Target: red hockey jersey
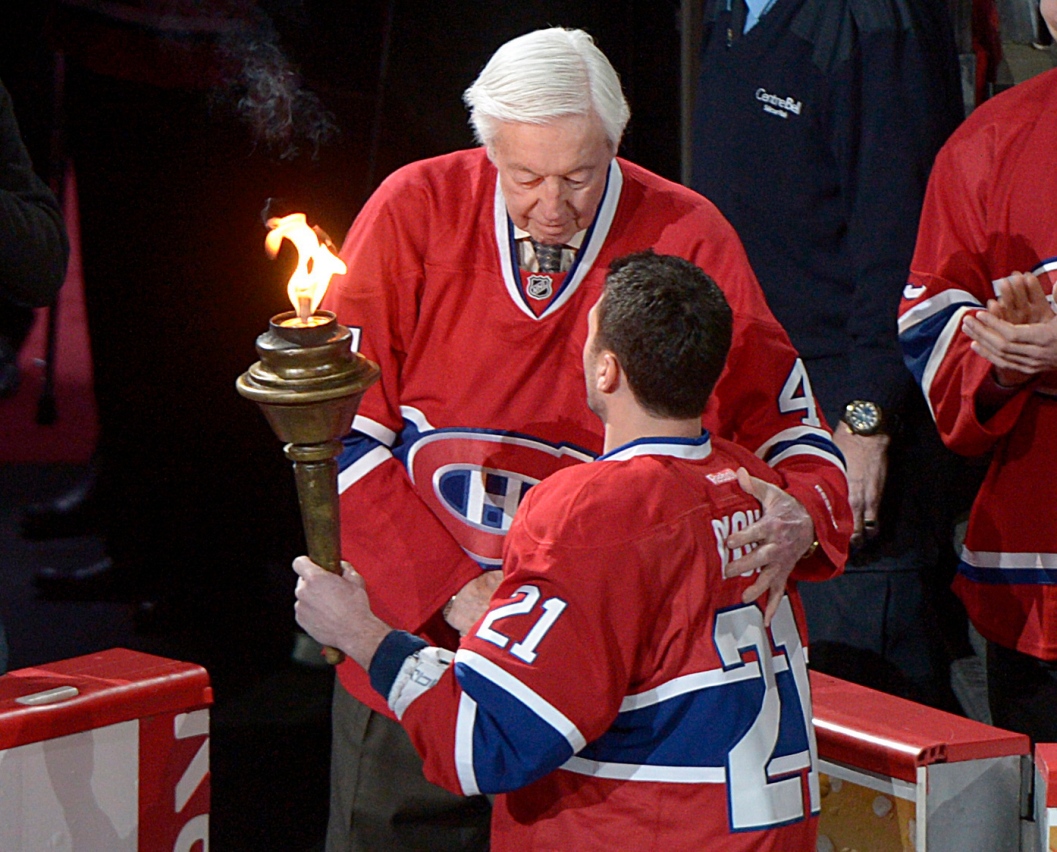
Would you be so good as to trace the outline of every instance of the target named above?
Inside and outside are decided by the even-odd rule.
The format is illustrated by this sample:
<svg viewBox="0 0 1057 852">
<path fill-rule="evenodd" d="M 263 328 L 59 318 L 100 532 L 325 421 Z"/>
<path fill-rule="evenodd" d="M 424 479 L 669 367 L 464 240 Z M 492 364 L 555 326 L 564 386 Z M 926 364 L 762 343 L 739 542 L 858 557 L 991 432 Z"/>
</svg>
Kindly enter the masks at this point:
<svg viewBox="0 0 1057 852">
<path fill-rule="evenodd" d="M 783 473 L 786 486 L 811 512 L 821 547 L 816 557 L 803 563 L 801 576 L 823 579 L 843 564 L 850 524 L 842 462 L 818 413 L 803 364 L 768 309 L 735 233 L 714 207 L 702 197 L 622 160 L 612 160 L 603 199 L 570 269 L 538 292 L 519 270 L 513 231 L 495 169 L 481 148 L 411 164 L 390 176 L 361 211 L 341 251 L 350 271 L 332 284 L 325 303 L 343 323 L 362 330 L 361 351 L 381 366 L 381 381 L 366 393 L 341 463 L 343 554 L 365 578 L 376 612 L 389 623 L 453 648 L 458 638 L 439 617 L 444 604 L 484 567 L 499 567 L 504 536 L 527 489 L 557 470 L 589 460 L 602 450 L 601 424 L 586 406 L 581 353 L 587 330 L 586 314 L 600 294 L 609 264 L 617 257 L 649 247 L 694 261 L 717 281 L 734 309 L 734 336 L 729 360 L 704 418 L 709 429 L 757 453 Z M 343 684 L 357 697 L 384 711 L 359 667 L 347 663 L 339 669 Z"/>
<path fill-rule="evenodd" d="M 493 810 L 493 850 L 597 849 L 674 850 L 814 850 L 820 796 L 800 605 L 792 588 L 767 630 L 759 606 L 740 601 L 752 577 L 723 578 L 723 566 L 739 555 L 725 548 L 728 534 L 760 517 L 760 503 L 742 491 L 734 474 L 739 465 L 774 483 L 781 479 L 745 449 L 706 435 L 699 439 L 645 439 L 623 446 L 590 464 L 559 471 L 526 495 L 505 542 L 504 579 L 486 615 L 461 643 L 457 653 L 402 643 L 412 637 L 390 634 L 371 666 L 372 681 L 388 698 L 422 756 L 427 778 L 461 794 L 500 793 Z"/>
<path fill-rule="evenodd" d="M 1043 659 L 1057 659 L 1057 408 L 1057 374 L 1041 375 L 1017 392 L 986 422 L 979 421 L 974 400 L 993 370 L 990 363 L 970 350 L 970 339 L 960 330 L 964 314 L 978 310 L 997 294 L 993 283 L 1016 271 L 1036 273 L 1048 292 L 1057 281 L 1057 70 L 1015 86 L 977 109 L 950 139 L 935 161 L 926 198 L 911 274 L 900 309 L 899 331 L 907 362 L 922 387 L 945 443 L 968 456 L 993 451 L 988 474 L 974 504 L 954 588 L 979 631 L 991 641 Z"/>
</svg>

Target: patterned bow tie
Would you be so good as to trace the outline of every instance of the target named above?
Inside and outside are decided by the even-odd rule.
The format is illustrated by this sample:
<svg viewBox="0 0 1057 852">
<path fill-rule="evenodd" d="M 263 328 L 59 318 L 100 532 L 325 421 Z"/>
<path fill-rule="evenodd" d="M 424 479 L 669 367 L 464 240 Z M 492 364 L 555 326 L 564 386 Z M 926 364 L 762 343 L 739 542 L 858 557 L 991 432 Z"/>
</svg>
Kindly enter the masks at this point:
<svg viewBox="0 0 1057 852">
<path fill-rule="evenodd" d="M 542 244 L 534 240 L 531 240 L 536 256 L 540 272 L 553 273 L 560 272 L 563 246 L 561 245 L 554 245 Z"/>
</svg>

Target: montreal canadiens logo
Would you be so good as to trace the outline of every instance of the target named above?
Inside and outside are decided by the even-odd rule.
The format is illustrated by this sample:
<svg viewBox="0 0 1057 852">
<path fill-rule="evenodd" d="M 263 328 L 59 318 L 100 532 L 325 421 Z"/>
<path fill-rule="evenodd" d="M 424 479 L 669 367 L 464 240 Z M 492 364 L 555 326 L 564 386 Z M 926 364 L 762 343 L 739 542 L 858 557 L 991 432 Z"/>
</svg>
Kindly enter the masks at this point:
<svg viewBox="0 0 1057 852">
<path fill-rule="evenodd" d="M 483 467 L 454 464 L 439 468 L 433 475 L 434 489 L 447 508 L 472 526 L 484 532 L 504 533 L 508 530 L 518 506 L 530 487 L 538 483 L 536 479 L 511 472 Z"/>
<path fill-rule="evenodd" d="M 528 276 L 526 290 L 528 296 L 534 299 L 540 300 L 548 298 L 553 294 L 553 283 L 550 277 L 546 275 L 534 274 Z"/>
<path fill-rule="evenodd" d="M 591 453 L 572 447 L 554 445 L 527 436 L 463 430 L 436 430 L 422 435 L 409 450 L 407 458 L 408 472 L 421 497 L 469 555 L 482 564 L 500 564 L 502 560 L 502 543 L 519 505 L 531 487 L 559 469 L 591 460 Z"/>
</svg>

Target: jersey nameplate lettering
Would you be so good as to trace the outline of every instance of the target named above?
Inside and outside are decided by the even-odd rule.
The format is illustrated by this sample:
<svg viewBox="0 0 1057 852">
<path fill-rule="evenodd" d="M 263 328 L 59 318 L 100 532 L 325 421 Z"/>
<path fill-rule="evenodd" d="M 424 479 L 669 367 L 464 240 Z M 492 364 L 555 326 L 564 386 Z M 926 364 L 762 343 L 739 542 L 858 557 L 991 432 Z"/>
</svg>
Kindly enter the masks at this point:
<svg viewBox="0 0 1057 852">
<path fill-rule="evenodd" d="M 725 569 L 729 562 L 737 559 L 756 548 L 754 544 L 732 549 L 727 547 L 726 541 L 730 534 L 743 530 L 759 519 L 761 515 L 761 509 L 753 509 L 748 511 L 739 511 L 727 516 L 712 519 L 712 527 L 716 537 L 717 551 L 721 560 L 721 567 Z"/>
</svg>

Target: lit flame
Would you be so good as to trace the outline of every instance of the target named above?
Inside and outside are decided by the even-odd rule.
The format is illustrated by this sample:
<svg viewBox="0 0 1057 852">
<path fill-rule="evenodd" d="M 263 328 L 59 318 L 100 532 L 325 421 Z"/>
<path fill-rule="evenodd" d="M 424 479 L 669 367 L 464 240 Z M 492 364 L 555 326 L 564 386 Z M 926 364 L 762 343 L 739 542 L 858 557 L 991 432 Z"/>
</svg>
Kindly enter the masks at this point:
<svg viewBox="0 0 1057 852">
<path fill-rule="evenodd" d="M 288 283 L 288 296 L 298 315 L 298 325 L 309 325 L 311 317 L 322 300 L 333 275 L 346 273 L 346 264 L 329 249 L 314 229 L 307 225 L 306 216 L 302 213 L 294 213 L 281 218 L 270 218 L 266 224 L 270 230 L 265 241 L 265 247 L 270 257 L 274 259 L 278 253 L 283 239 L 288 239 L 295 247 L 298 253 L 298 264 Z"/>
</svg>

